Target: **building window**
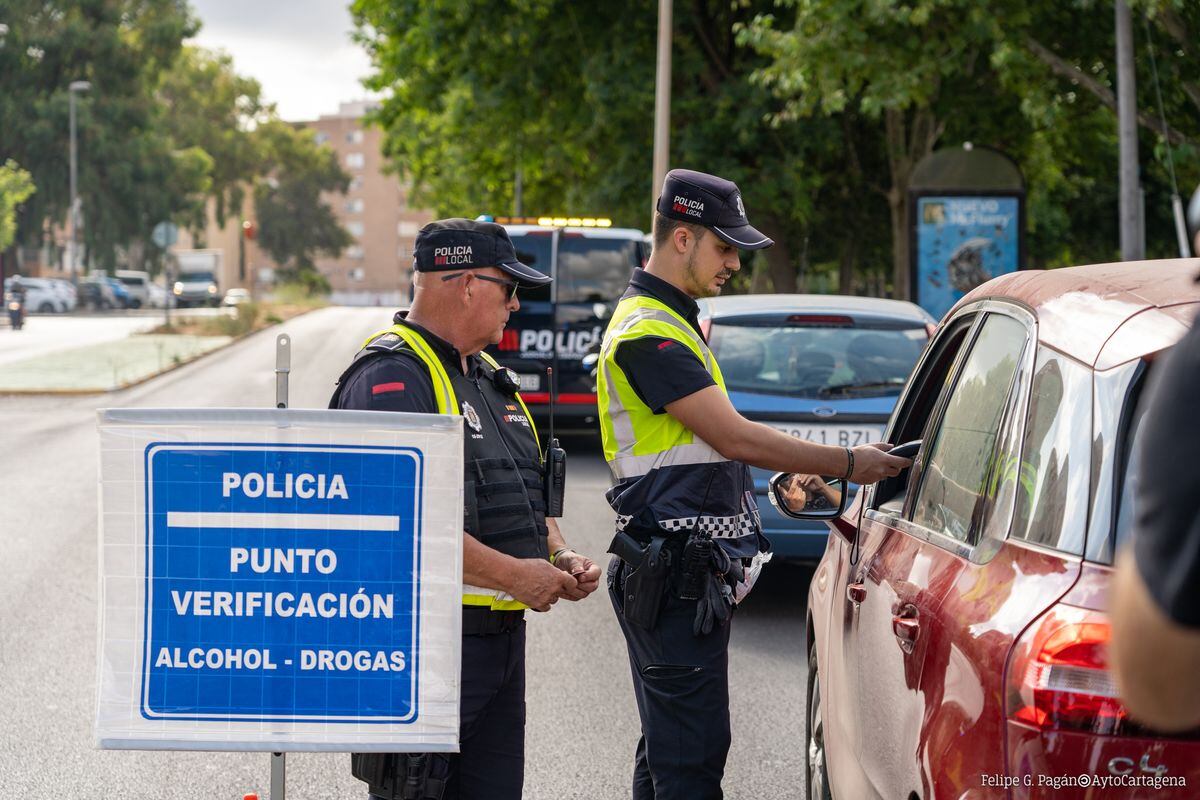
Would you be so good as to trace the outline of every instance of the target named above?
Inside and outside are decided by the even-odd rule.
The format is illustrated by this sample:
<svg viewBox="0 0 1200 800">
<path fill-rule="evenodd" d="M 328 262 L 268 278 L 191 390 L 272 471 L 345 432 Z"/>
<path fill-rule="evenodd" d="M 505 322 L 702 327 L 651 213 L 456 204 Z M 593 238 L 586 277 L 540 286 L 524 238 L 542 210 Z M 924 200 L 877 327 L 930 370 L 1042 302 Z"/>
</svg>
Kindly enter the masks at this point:
<svg viewBox="0 0 1200 800">
<path fill-rule="evenodd" d="M 409 221 L 400 221 L 397 226 L 398 236 L 405 238 L 413 238 L 419 233 L 420 227 L 417 223 Z"/>
<path fill-rule="evenodd" d="M 314 137 L 315 141 L 318 145 L 327 143 L 330 137 L 327 133 L 323 132 L 317 132 Z"/>
<path fill-rule="evenodd" d="M 361 153 L 348 153 L 345 157 L 345 163 L 347 167 L 355 169 L 362 169 L 364 165 L 364 155 Z"/>
<path fill-rule="evenodd" d="M 360 245 L 350 245 L 344 251 L 347 258 L 358 260 L 362 260 L 365 256 L 364 248 Z"/>
<path fill-rule="evenodd" d="M 365 269 L 360 267 L 349 270 L 348 275 L 349 279 L 353 281 L 362 281 L 365 276 Z"/>
<path fill-rule="evenodd" d="M 364 233 L 364 226 L 362 222 L 356 221 L 351 221 L 344 224 L 347 231 L 356 237 L 362 237 Z"/>
<path fill-rule="evenodd" d="M 355 191 L 362 188 L 364 181 L 363 177 L 361 175 L 352 176 L 349 186 L 349 191 Z"/>
<path fill-rule="evenodd" d="M 359 214 L 363 213 L 364 207 L 364 201 L 360 198 L 348 199 L 345 205 L 345 212 L 353 214 Z"/>
<path fill-rule="evenodd" d="M 345 137 L 346 143 L 357 144 L 362 144 L 364 139 L 364 135 L 362 130 L 354 130 L 346 133 Z"/>
</svg>

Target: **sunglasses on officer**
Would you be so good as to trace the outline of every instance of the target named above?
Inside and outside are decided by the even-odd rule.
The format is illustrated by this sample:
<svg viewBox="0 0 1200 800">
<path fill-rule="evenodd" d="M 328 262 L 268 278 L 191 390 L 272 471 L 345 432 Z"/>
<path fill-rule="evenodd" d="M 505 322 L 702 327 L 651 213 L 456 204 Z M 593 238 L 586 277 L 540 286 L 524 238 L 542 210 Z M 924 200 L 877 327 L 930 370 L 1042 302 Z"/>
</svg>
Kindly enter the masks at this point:
<svg viewBox="0 0 1200 800">
<path fill-rule="evenodd" d="M 506 302 L 511 302 L 515 299 L 519 286 L 517 282 L 489 276 L 467 271 L 461 271 L 442 276 L 441 281 L 447 281 L 452 280 L 467 274 L 471 274 L 475 278 L 481 280 L 498 284 L 505 288 L 507 295 Z"/>
</svg>

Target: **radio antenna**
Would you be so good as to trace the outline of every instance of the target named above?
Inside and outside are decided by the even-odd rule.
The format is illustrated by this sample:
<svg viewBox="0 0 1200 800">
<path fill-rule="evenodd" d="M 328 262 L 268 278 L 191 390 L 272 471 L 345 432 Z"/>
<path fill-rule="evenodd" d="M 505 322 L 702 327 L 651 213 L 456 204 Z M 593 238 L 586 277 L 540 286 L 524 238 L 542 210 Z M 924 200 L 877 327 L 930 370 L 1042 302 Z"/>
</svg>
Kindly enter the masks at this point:
<svg viewBox="0 0 1200 800">
<path fill-rule="evenodd" d="M 547 378 L 549 386 L 549 436 L 550 444 L 547 446 L 554 446 L 554 414 L 556 402 L 556 382 L 553 367 L 547 367 Z"/>
</svg>

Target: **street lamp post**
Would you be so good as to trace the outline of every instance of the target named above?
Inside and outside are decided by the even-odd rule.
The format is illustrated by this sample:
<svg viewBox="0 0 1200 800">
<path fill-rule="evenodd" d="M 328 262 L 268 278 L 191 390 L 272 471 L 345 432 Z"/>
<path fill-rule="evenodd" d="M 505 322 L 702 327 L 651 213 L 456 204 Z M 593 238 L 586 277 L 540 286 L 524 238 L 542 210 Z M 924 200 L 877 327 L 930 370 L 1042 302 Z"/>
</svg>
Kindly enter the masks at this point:
<svg viewBox="0 0 1200 800">
<path fill-rule="evenodd" d="M 77 224 L 79 200 L 77 194 L 77 147 L 76 124 L 76 93 L 92 89 L 90 82 L 80 80 L 69 83 L 70 151 L 69 161 L 70 187 L 69 233 L 68 252 L 68 265 L 70 277 L 73 284 L 77 279 Z"/>
</svg>

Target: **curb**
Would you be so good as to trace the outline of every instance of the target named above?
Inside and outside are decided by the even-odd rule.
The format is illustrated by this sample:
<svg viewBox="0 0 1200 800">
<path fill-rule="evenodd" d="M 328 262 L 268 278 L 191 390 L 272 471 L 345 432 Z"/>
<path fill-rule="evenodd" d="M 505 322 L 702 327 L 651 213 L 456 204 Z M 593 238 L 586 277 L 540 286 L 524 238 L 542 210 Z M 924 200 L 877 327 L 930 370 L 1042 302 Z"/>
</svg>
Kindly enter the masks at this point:
<svg viewBox="0 0 1200 800">
<path fill-rule="evenodd" d="M 200 354 L 188 360 L 173 364 L 160 371 L 146 375 L 140 378 L 106 389 L 74 389 L 70 388 L 54 389 L 0 389 L 0 397 L 35 396 L 74 396 L 78 397 L 104 395 L 136 387 L 162 376 L 195 363 L 206 357 L 223 351 L 243 341 L 313 312 L 331 306 L 323 306 L 306 310 L 287 319 L 241 335 L 220 346 Z"/>
</svg>

